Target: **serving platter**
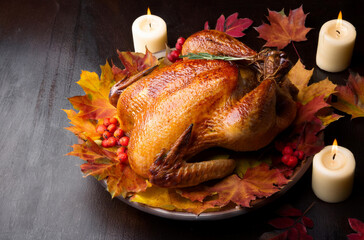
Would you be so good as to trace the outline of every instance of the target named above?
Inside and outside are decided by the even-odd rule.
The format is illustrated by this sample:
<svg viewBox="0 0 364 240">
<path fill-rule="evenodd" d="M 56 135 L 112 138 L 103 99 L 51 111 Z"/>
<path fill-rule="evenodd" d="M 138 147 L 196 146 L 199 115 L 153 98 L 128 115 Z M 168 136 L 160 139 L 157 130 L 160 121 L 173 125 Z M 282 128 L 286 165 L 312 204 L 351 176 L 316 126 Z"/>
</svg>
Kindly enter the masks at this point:
<svg viewBox="0 0 364 240">
<path fill-rule="evenodd" d="M 127 204 L 132 207 L 144 212 L 157 216 L 169 219 L 180 220 L 192 221 L 219 220 L 226 219 L 245 214 L 249 212 L 253 211 L 266 205 L 272 202 L 284 194 L 297 183 L 309 168 L 311 166 L 313 157 L 309 157 L 304 159 L 294 170 L 294 172 L 290 178 L 290 182 L 286 185 L 279 191 L 267 198 L 257 199 L 251 203 L 252 208 L 235 207 L 212 212 L 206 212 L 199 215 L 192 213 L 166 210 L 149 206 L 135 202 L 133 202 L 128 199 L 121 196 L 117 196 L 116 198 Z M 106 180 L 99 181 L 106 190 L 107 186 Z"/>
</svg>

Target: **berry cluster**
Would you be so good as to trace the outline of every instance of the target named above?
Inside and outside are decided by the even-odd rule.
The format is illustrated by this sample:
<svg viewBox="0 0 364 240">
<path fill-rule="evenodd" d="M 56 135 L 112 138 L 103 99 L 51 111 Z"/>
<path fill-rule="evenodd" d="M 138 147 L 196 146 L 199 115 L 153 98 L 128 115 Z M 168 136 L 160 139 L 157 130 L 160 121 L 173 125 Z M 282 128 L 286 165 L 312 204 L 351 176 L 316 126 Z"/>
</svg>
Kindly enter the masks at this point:
<svg viewBox="0 0 364 240">
<path fill-rule="evenodd" d="M 174 63 L 175 62 L 181 60 L 179 57 L 179 56 L 181 53 L 182 47 L 185 41 L 186 40 L 182 37 L 179 37 L 177 41 L 175 46 L 176 50 L 171 51 L 167 56 L 167 57 L 169 61 Z"/>
<path fill-rule="evenodd" d="M 304 158 L 304 152 L 300 150 L 296 150 L 297 146 L 295 143 L 289 143 L 283 148 L 282 152 L 283 156 L 281 159 L 282 162 L 286 165 L 292 168 L 296 166 L 298 162 L 298 159 L 301 160 Z"/>
<path fill-rule="evenodd" d="M 101 144 L 103 147 L 108 148 L 117 146 L 121 146 L 117 149 L 117 155 L 119 159 L 122 163 L 127 163 L 128 159 L 127 152 L 127 148 L 126 148 L 129 142 L 129 137 L 125 136 L 125 135 L 124 131 L 120 128 L 119 127 L 119 123 L 117 119 L 113 117 L 114 118 L 105 118 L 103 124 L 97 126 L 96 131 L 100 134 L 102 135 L 103 140 Z"/>
</svg>

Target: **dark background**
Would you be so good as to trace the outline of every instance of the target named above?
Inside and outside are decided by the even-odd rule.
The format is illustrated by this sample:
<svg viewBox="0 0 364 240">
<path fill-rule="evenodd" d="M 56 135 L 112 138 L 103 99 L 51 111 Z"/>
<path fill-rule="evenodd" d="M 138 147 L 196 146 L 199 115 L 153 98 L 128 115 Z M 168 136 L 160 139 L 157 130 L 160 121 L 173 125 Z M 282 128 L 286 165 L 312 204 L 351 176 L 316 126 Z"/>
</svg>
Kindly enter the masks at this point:
<svg viewBox="0 0 364 240">
<path fill-rule="evenodd" d="M 325 131 L 325 144 L 330 145 L 335 137 L 341 146 L 347 147 L 354 153 L 357 163 L 353 193 L 347 201 L 336 204 L 328 204 L 317 199 L 311 189 L 311 170 L 285 195 L 266 207 L 245 215 L 226 220 L 202 222 L 187 222 L 164 219 L 141 212 L 111 197 L 97 181 L 91 177 L 83 179 L 79 167 L 83 160 L 63 155 L 72 150 L 69 146 L 77 142 L 76 136 L 62 128 L 69 126 L 66 114 L 60 109 L 71 109 L 68 97 L 83 94 L 82 90 L 75 82 L 79 80 L 81 70 L 100 72 L 99 66 L 112 58 L 117 63 L 116 50 L 133 50 L 131 30 L 132 22 L 139 16 L 145 14 L 148 5 L 153 14 L 161 16 L 167 23 L 169 45 L 173 46 L 179 36 L 187 37 L 191 34 L 202 29 L 207 19 L 213 28 L 217 19 L 223 13 L 226 17 L 235 12 L 241 17 L 252 18 L 254 27 L 259 26 L 268 14 L 267 8 L 276 11 L 294 9 L 303 4 L 304 11 L 309 13 L 305 26 L 314 28 L 307 35 L 308 41 L 295 43 L 305 65 L 310 68 L 315 67 L 313 82 L 329 77 L 333 82 L 344 84 L 350 71 L 330 75 L 315 66 L 315 57 L 319 30 L 323 23 L 337 17 L 339 10 L 343 11 L 343 17 L 356 27 L 357 36 L 353 59 L 350 69 L 364 76 L 364 40 L 363 1 L 258 1 L 156 1 L 124 0 L 84 1 L 79 0 L 61 1 L 1 1 L 0 5 L 0 120 L 1 124 L 0 133 L 0 239 L 256 239 L 263 233 L 274 229 L 266 223 L 276 216 L 275 210 L 286 203 L 304 211 L 313 201 L 315 206 L 306 214 L 314 220 L 315 226 L 309 233 L 316 239 L 344 239 L 351 231 L 346 218 L 353 217 L 364 221 L 364 175 L 363 119 L 351 119 L 347 116 L 332 124 Z M 258 51 L 266 41 L 257 38 L 257 33 L 251 26 L 240 40 Z M 298 61 L 291 44 L 285 48 L 293 62 Z"/>
</svg>

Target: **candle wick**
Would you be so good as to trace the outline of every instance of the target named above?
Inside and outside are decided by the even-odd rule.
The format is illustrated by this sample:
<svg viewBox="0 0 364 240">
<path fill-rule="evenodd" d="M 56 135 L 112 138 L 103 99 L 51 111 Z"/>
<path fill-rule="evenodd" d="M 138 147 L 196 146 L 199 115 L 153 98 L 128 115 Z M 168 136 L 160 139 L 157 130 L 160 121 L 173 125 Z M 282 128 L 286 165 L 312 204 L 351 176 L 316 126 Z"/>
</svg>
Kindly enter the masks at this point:
<svg viewBox="0 0 364 240">
<path fill-rule="evenodd" d="M 149 23 L 150 30 L 152 28 L 151 23 Z"/>
<path fill-rule="evenodd" d="M 336 30 L 337 36 L 338 37 L 340 37 L 340 33 L 341 34 L 339 30 Z"/>
<path fill-rule="evenodd" d="M 333 160 L 335 160 L 336 154 L 336 152 L 333 156 Z"/>
</svg>

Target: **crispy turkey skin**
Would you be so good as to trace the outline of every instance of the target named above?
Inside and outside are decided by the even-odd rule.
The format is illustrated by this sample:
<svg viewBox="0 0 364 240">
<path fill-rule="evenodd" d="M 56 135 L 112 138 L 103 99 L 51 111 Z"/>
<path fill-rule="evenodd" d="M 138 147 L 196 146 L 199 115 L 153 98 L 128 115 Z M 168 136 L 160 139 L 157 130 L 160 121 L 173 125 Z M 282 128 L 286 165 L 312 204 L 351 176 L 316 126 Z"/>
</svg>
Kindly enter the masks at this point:
<svg viewBox="0 0 364 240">
<path fill-rule="evenodd" d="M 205 149 L 216 146 L 238 151 L 251 151 L 260 149 L 268 144 L 283 130 L 289 126 L 296 116 L 296 104 L 294 100 L 296 88 L 288 82 L 278 82 L 277 72 L 286 67 L 282 53 L 274 51 L 261 53 L 255 52 L 237 40 L 223 33 L 213 30 L 209 31 L 205 30 L 195 34 L 186 40 L 183 46 L 182 53 L 187 54 L 191 52 L 207 52 L 215 55 L 250 56 L 252 60 L 239 62 L 239 66 L 235 63 L 219 60 L 191 60 L 185 59 L 163 68 L 156 70 L 134 82 L 121 91 L 117 104 L 117 111 L 122 127 L 130 137 L 128 149 L 129 162 L 133 170 L 138 174 L 150 180 L 153 184 L 163 187 L 182 187 L 193 186 L 205 181 L 223 177 L 231 173 L 235 167 L 235 161 L 231 159 L 223 159 L 201 162 L 188 163 L 188 159 Z"/>
</svg>

